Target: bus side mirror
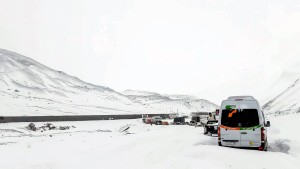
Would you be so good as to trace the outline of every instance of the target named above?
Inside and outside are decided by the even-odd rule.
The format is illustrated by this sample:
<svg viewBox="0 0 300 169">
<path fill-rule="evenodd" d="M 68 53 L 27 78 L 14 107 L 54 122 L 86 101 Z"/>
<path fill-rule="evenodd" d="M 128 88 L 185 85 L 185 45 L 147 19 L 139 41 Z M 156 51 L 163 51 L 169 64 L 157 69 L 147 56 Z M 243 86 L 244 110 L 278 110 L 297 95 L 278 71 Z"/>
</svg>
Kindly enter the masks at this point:
<svg viewBox="0 0 300 169">
<path fill-rule="evenodd" d="M 266 126 L 266 127 L 270 127 L 271 126 L 270 121 L 267 121 Z"/>
</svg>

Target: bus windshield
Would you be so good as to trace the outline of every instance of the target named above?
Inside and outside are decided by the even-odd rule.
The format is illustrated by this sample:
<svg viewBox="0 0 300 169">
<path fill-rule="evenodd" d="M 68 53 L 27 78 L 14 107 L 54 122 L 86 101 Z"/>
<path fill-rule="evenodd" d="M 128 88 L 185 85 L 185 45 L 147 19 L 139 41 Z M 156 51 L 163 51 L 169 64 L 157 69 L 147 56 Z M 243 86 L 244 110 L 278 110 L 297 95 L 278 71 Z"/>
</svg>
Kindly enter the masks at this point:
<svg viewBox="0 0 300 169">
<path fill-rule="evenodd" d="M 228 127 L 253 127 L 259 125 L 259 118 L 257 109 L 235 109 L 229 110 L 226 109 L 222 110 L 221 124 Z"/>
</svg>

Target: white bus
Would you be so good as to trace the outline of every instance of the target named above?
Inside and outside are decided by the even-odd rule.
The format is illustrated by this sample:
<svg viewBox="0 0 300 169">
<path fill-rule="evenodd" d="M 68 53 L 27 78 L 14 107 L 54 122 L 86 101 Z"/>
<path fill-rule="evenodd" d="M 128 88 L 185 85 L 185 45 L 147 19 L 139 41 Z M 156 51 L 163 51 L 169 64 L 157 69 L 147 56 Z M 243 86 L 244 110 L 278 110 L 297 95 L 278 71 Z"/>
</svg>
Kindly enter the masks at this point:
<svg viewBox="0 0 300 169">
<path fill-rule="evenodd" d="M 266 127 L 270 127 L 270 121 L 265 122 L 265 118 L 262 110 L 257 100 L 250 96 L 233 96 L 222 102 L 219 115 L 218 128 L 218 142 L 220 146 L 240 147 L 251 148 L 257 148 L 262 151 L 267 149 L 268 144 L 267 137 L 267 131 Z"/>
</svg>

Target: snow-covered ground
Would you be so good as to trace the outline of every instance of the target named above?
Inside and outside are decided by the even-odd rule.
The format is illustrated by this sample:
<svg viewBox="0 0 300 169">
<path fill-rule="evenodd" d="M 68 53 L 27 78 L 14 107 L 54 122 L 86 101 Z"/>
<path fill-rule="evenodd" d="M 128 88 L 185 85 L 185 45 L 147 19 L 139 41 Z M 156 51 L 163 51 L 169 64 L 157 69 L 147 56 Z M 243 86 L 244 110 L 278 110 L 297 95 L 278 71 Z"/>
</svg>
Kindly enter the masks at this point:
<svg viewBox="0 0 300 169">
<path fill-rule="evenodd" d="M 269 129 L 268 136 L 270 146 L 268 152 L 262 152 L 251 150 L 221 147 L 217 146 L 217 138 L 202 135 L 204 129 L 187 126 L 156 126 L 147 125 L 138 120 L 91 121 L 83 122 L 54 122 L 55 126 L 76 126 L 66 130 L 29 131 L 25 127 L 30 123 L 16 123 L 0 124 L 0 169 L 45 169 L 49 168 L 60 169 L 75 168 L 136 169 L 170 169 L 208 168 L 263 169 L 293 169 L 300 168 L 300 138 L 297 132 L 300 115 L 299 99 L 300 73 L 284 73 L 280 79 L 265 94 L 266 98 L 260 103 L 266 103 L 264 109 L 272 125 Z M 214 111 L 218 106 L 206 100 L 192 96 L 180 95 L 167 95 L 143 91 L 127 90 L 122 93 L 117 92 L 109 88 L 86 83 L 75 77 L 70 76 L 62 72 L 51 69 L 31 59 L 12 52 L 0 49 L 0 105 L 1 109 L 0 116 L 38 115 L 107 114 L 167 113 L 173 112 L 188 113 L 195 111 Z M 274 116 L 274 112 L 283 112 L 279 115 Z M 45 123 L 35 123 L 39 127 Z"/>
<path fill-rule="evenodd" d="M 95 168 L 116 169 L 180 169 L 202 168 L 211 169 L 283 169 L 295 169 L 300 168 L 300 138 L 298 134 L 298 123 L 300 119 L 300 114 L 296 114 L 286 116 L 272 117 L 270 120 L 273 127 L 269 128 L 268 135 L 270 145 L 268 153 L 254 150 L 220 147 L 217 144 L 217 138 L 203 135 L 203 129 L 190 126 L 156 126 L 147 125 L 138 120 L 95 121 L 91 122 L 56 122 L 52 124 L 59 126 L 63 126 L 67 125 L 76 127 L 69 130 L 52 130 L 43 132 L 39 131 L 35 132 L 24 129 L 29 123 L 18 123 L 0 124 L 1 131 L 0 148 L 0 168 L 7 169 L 78 169 L 86 168 L 91 169 Z M 36 123 L 38 127 L 45 123 Z M 121 132 L 128 127 L 131 127 L 125 132 Z"/>
</svg>

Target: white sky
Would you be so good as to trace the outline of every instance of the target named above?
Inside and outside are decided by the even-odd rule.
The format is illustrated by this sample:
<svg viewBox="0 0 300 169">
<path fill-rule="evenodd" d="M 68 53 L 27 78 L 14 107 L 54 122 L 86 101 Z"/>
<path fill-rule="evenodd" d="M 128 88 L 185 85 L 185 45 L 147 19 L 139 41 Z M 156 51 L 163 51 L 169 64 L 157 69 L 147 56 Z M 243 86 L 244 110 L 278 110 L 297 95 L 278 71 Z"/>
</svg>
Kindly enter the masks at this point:
<svg viewBox="0 0 300 169">
<path fill-rule="evenodd" d="M 261 97 L 266 86 L 277 78 L 283 71 L 288 70 L 294 65 L 300 66 L 300 0 L 294 0 L 192 0 L 69 0 L 0 0 L 0 48 L 10 50 L 32 58 L 50 67 L 78 77 L 84 80 L 95 84 L 107 86 L 119 91 L 127 89 L 135 89 L 165 93 L 192 94 L 218 103 L 229 95 L 236 95 L 245 94 Z"/>
</svg>

